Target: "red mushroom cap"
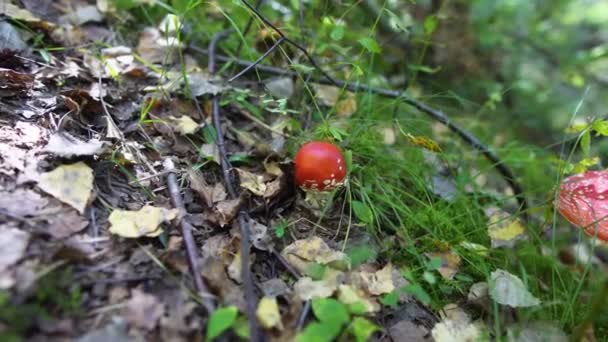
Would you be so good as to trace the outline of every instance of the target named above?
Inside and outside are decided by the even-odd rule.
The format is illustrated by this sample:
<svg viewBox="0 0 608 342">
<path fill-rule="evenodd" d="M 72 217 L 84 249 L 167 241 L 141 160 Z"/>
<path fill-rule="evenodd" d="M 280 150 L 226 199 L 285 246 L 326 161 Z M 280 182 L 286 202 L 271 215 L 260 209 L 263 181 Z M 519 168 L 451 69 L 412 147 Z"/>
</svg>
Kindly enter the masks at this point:
<svg viewBox="0 0 608 342">
<path fill-rule="evenodd" d="M 561 184 L 557 204 L 559 212 L 571 223 L 584 229 L 584 232 L 589 236 L 596 236 L 600 241 L 608 242 L 608 170 L 603 171 L 590 171 L 568 177 Z"/>
<path fill-rule="evenodd" d="M 294 160 L 295 166 L 295 180 L 297 185 L 306 190 L 328 191 L 342 185 L 347 172 L 344 158 L 339 148 L 335 145 L 327 142 L 317 141 L 312 141 L 303 145 L 297 153 Z"/>
</svg>

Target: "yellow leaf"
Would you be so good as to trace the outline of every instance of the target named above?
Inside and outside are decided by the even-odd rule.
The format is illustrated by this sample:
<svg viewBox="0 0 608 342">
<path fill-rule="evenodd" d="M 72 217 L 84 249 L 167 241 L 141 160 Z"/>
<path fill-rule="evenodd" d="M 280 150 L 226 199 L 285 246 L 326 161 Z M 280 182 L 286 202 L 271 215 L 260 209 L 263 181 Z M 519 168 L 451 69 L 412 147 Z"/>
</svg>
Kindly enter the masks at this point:
<svg viewBox="0 0 608 342">
<path fill-rule="evenodd" d="M 489 218 L 488 227 L 488 233 L 491 239 L 492 247 L 511 247 L 519 240 L 525 238 L 525 228 L 520 220 L 506 212 L 497 208 L 490 208 L 486 210 Z"/>
<path fill-rule="evenodd" d="M 341 100 L 336 103 L 336 112 L 339 116 L 344 117 L 348 117 L 355 113 L 357 109 L 357 103 L 355 98 L 353 97 L 348 97 L 348 98 Z"/>
<path fill-rule="evenodd" d="M 38 187 L 55 197 L 59 200 L 71 206 L 77 210 L 82 214 L 88 202 L 93 186 L 93 170 L 83 162 L 79 162 L 74 164 L 62 165 L 50 172 L 41 174 L 38 181 Z"/>
<path fill-rule="evenodd" d="M 117 235 L 128 238 L 136 238 L 144 236 L 153 237 L 160 235 L 162 232 L 160 225 L 162 222 L 169 221 L 177 217 L 178 209 L 169 209 L 150 206 L 147 205 L 136 211 L 121 210 L 117 209 L 112 212 L 107 220 L 111 223 L 110 232 Z"/>
<path fill-rule="evenodd" d="M 343 303 L 347 305 L 358 304 L 362 304 L 366 313 L 371 313 L 376 312 L 380 310 L 380 305 L 376 302 L 370 298 L 366 298 L 365 294 L 360 291 L 354 290 L 356 289 L 349 285 L 340 285 L 338 288 L 338 300 Z"/>
<path fill-rule="evenodd" d="M 325 298 L 329 297 L 333 294 L 336 289 L 335 284 L 328 282 L 324 280 L 317 281 L 313 281 L 310 277 L 302 277 L 293 286 L 295 294 L 303 301 L 310 300 L 314 298 Z"/>
<path fill-rule="evenodd" d="M 267 329 L 275 328 L 282 329 L 282 324 L 279 309 L 276 299 L 277 298 L 264 296 L 259 302 L 256 312 L 256 316 L 258 320 L 263 327 Z"/>
<path fill-rule="evenodd" d="M 185 115 L 178 118 L 173 116 L 168 117 L 169 123 L 173 130 L 183 135 L 193 134 L 197 132 L 199 128 L 199 124 L 194 121 L 191 117 Z"/>
<path fill-rule="evenodd" d="M 414 136 L 408 133 L 404 135 L 406 136 L 406 138 L 413 144 L 419 147 L 429 150 L 433 152 L 441 153 L 442 151 L 439 145 L 433 140 L 429 138 L 421 136 Z"/>
</svg>

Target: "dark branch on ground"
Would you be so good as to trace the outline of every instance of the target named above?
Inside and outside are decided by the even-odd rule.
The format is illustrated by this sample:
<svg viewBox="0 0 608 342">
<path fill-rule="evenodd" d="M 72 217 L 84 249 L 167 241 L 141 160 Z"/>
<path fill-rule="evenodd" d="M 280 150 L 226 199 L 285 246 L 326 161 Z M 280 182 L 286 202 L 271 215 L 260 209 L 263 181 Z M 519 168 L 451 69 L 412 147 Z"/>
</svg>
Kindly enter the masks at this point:
<svg viewBox="0 0 608 342">
<path fill-rule="evenodd" d="M 181 231 L 185 246 L 189 266 L 197 292 L 202 300 L 202 304 L 210 315 L 215 309 L 215 305 L 212 299 L 213 297 L 203 281 L 198 264 L 198 258 L 197 247 L 192 234 L 192 227 L 189 222 L 185 219 L 186 211 L 177 181 L 177 177 L 175 173 L 173 162 L 169 158 L 165 162 L 165 167 L 169 172 L 167 176 L 167 184 L 174 207 L 179 210 L 179 218 Z"/>
<path fill-rule="evenodd" d="M 243 283 L 247 315 L 249 323 L 251 341 L 257 342 L 263 340 L 263 336 L 257 321 L 255 313 L 257 305 L 257 298 L 254 287 L 253 281 L 249 267 L 250 241 L 250 233 L 248 216 L 246 212 L 241 209 L 238 214 L 237 221 L 240 231 L 241 276 Z M 221 116 L 219 106 L 219 95 L 212 96 L 212 117 L 217 136 L 216 142 L 218 147 L 225 186 L 228 191 L 230 198 L 234 199 L 238 197 L 237 187 L 231 174 L 232 167 L 227 157 L 226 149 L 221 124 Z M 215 54 L 217 43 L 231 33 L 234 30 L 226 30 L 218 33 L 212 38 L 209 44 L 209 52 L 208 71 L 212 75 L 216 72 Z"/>
</svg>

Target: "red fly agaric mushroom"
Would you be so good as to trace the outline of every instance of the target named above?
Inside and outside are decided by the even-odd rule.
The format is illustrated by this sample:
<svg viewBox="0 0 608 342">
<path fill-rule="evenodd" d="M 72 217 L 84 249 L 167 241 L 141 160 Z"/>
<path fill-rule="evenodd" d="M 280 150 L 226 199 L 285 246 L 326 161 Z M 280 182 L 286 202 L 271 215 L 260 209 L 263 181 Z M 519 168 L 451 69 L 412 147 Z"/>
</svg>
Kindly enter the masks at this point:
<svg viewBox="0 0 608 342">
<path fill-rule="evenodd" d="M 328 191 L 342 185 L 347 172 L 345 160 L 339 148 L 335 145 L 327 142 L 317 141 L 312 141 L 303 145 L 297 153 L 294 160 L 295 166 L 295 180 L 297 185 L 306 190 Z"/>
<path fill-rule="evenodd" d="M 598 240 L 608 243 L 608 170 L 602 171 L 588 171 L 584 173 L 571 176 L 564 179 L 560 187 L 557 206 L 560 213 L 571 223 L 584 229 L 584 232 L 589 236 L 597 236 Z"/>
</svg>

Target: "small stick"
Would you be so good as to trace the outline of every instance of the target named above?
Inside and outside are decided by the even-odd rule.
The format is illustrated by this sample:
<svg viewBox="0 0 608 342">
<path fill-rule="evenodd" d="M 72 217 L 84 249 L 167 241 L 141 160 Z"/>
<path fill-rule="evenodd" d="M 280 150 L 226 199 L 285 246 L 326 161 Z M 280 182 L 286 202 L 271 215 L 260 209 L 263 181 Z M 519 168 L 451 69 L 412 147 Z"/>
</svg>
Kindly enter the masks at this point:
<svg viewBox="0 0 608 342">
<path fill-rule="evenodd" d="M 206 310 L 210 315 L 215 309 L 215 305 L 212 300 L 213 296 L 212 296 L 204 283 L 199 269 L 197 248 L 192 233 L 192 226 L 184 219 L 184 215 L 187 214 L 183 201 L 178 184 L 173 162 L 167 158 L 163 163 L 163 165 L 168 172 L 167 179 L 168 187 L 174 207 L 178 209 L 180 213 L 180 217 L 179 217 L 182 236 L 184 240 L 189 265 L 196 289 L 201 298 Z"/>
<path fill-rule="evenodd" d="M 246 313 L 248 318 L 250 331 L 250 339 L 254 342 L 263 341 L 263 336 L 257 321 L 255 313 L 257 305 L 257 298 L 249 266 L 250 242 L 250 232 L 247 214 L 244 210 L 240 210 L 238 214 L 237 221 L 240 231 L 241 276 L 243 283 L 246 306 Z M 221 117 L 219 107 L 219 96 L 215 94 L 212 98 L 212 119 L 217 135 L 217 144 L 220 157 L 220 163 L 223 175 L 225 185 L 231 199 L 238 198 L 237 188 L 234 183 L 231 174 L 232 167 L 227 157 L 225 144 L 221 122 Z M 234 31 L 232 29 L 219 32 L 212 38 L 209 47 L 209 52 L 208 71 L 212 76 L 215 72 L 215 52 L 218 41 Z"/>
</svg>

